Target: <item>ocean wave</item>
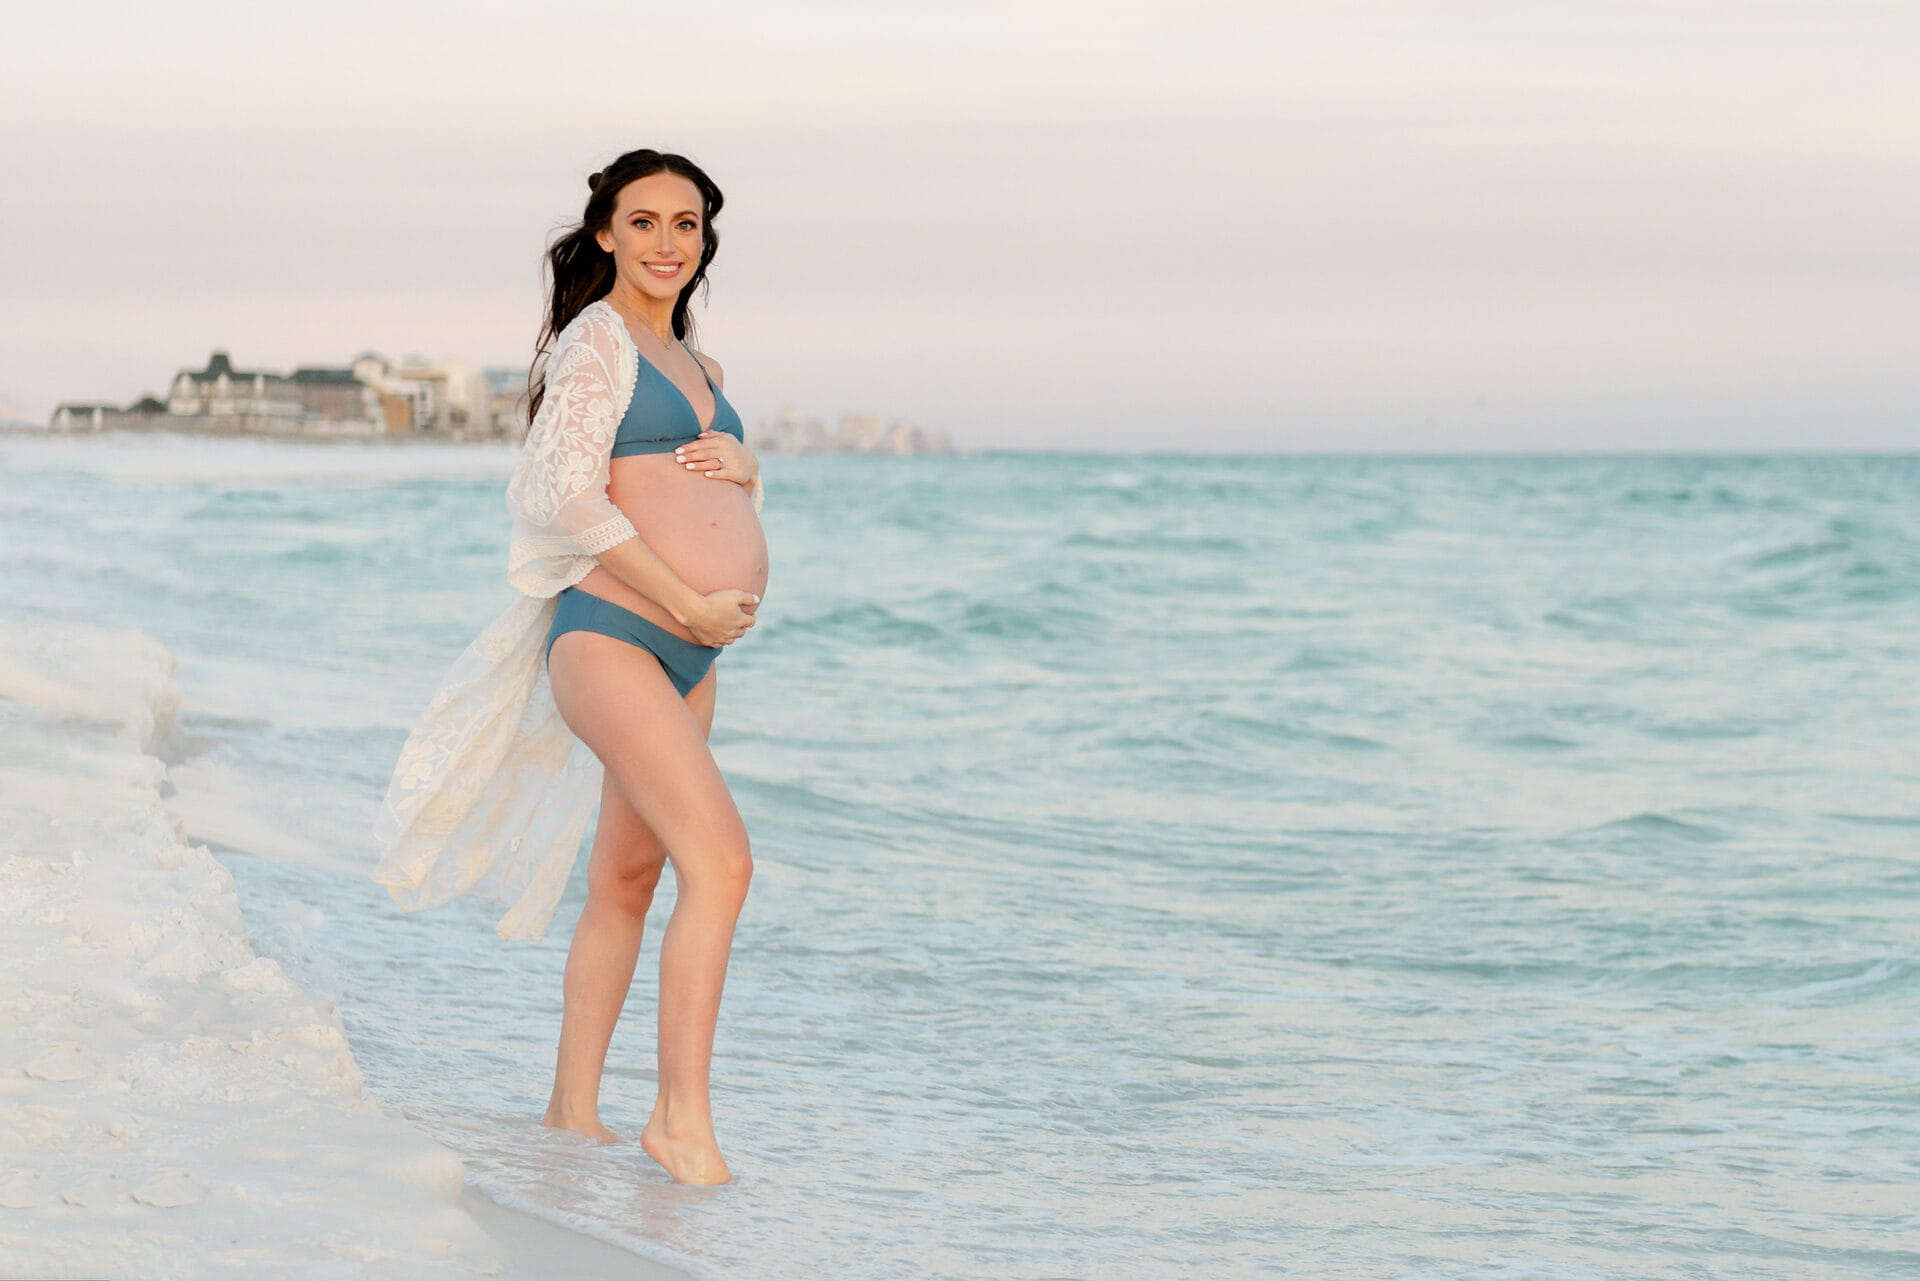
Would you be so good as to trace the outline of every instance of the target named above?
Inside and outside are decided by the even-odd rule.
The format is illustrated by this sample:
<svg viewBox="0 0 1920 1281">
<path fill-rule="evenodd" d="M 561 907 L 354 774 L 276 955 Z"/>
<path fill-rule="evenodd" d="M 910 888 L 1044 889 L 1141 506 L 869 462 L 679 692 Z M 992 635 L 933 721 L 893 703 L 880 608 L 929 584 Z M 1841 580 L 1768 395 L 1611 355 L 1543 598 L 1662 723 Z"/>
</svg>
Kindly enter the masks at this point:
<svg viewBox="0 0 1920 1281">
<path fill-rule="evenodd" d="M 860 601 L 836 605 L 818 613 L 782 615 L 768 623 L 768 633 L 776 631 L 812 641 L 844 641 L 856 645 L 887 645 L 910 646 L 941 641 L 942 630 L 932 623 L 900 614 L 877 602 Z"/>
<path fill-rule="evenodd" d="M 1574 829 L 1564 835 L 1563 840 L 1590 837 L 1643 836 L 1661 839 L 1676 839 L 1699 843 L 1720 843 L 1729 840 L 1732 834 L 1723 828 L 1701 822 L 1684 820 L 1658 811 L 1645 811 L 1596 825 Z"/>
<path fill-rule="evenodd" d="M 1791 1002 L 1823 1001 L 1828 998 L 1840 997 L 1848 1000 L 1867 995 L 1877 995 L 1876 989 L 1891 989 L 1909 985 L 1920 972 L 1920 967 L 1908 958 L 1885 958 L 1861 967 L 1851 965 L 1822 968 L 1835 972 L 1760 994 L 1764 999 Z"/>
<path fill-rule="evenodd" d="M 1755 536 L 1723 547 L 1705 556 L 1705 563 L 1716 566 L 1730 565 L 1757 568 L 1795 565 L 1853 549 L 1855 545 L 1853 539 L 1838 535 L 1828 527 L 1818 530 Z"/>
</svg>

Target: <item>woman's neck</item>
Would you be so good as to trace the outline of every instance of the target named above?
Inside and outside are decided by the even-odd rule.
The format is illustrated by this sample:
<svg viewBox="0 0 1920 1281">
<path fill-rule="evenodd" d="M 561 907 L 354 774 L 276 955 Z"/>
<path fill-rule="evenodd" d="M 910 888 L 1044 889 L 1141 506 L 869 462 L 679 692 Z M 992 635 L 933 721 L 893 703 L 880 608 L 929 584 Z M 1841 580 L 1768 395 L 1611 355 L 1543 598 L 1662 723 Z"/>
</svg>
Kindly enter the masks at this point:
<svg viewBox="0 0 1920 1281">
<path fill-rule="evenodd" d="M 674 341 L 672 324 L 674 301 L 663 302 L 627 289 L 618 282 L 604 300 L 625 319 L 630 330 L 644 329 L 651 334 L 664 346 Z"/>
</svg>

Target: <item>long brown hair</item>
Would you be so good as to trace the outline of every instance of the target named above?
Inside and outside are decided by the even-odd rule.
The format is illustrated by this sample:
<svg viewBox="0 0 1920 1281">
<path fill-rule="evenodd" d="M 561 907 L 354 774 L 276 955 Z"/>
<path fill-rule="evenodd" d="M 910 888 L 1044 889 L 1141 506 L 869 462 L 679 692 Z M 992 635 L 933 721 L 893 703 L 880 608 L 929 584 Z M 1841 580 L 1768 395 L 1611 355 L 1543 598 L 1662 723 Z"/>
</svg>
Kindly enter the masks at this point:
<svg viewBox="0 0 1920 1281">
<path fill-rule="evenodd" d="M 612 256 L 598 245 L 595 234 L 610 227 L 619 192 L 630 182 L 665 170 L 686 178 L 699 190 L 704 206 L 701 222 L 703 246 L 699 265 L 676 300 L 671 325 L 676 338 L 686 341 L 694 327 L 688 307 L 695 289 L 705 284 L 708 268 L 717 251 L 719 236 L 714 222 L 725 201 L 720 190 L 700 167 L 683 155 L 640 148 L 623 154 L 587 179 L 590 194 L 580 221 L 562 234 L 547 250 L 548 304 L 529 373 L 528 424 L 537 415 L 546 390 L 545 360 L 560 332 L 591 302 L 606 295 L 615 284 L 616 271 Z"/>
</svg>

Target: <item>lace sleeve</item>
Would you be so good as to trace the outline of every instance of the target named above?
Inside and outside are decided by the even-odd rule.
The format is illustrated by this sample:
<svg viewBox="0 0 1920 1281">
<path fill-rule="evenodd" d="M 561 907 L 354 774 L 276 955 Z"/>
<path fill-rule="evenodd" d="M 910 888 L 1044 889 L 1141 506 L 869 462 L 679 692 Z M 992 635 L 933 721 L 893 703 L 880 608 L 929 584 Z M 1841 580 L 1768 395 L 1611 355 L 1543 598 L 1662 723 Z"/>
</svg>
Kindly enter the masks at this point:
<svg viewBox="0 0 1920 1281">
<path fill-rule="evenodd" d="M 509 582 L 528 595 L 550 596 L 578 581 L 593 566 L 590 558 L 638 535 L 632 524 L 608 497 L 609 456 L 625 401 L 633 384 L 632 356 L 597 308 L 578 315 L 556 341 L 548 366 L 545 393 L 505 496 L 513 522 L 508 571 Z"/>
</svg>

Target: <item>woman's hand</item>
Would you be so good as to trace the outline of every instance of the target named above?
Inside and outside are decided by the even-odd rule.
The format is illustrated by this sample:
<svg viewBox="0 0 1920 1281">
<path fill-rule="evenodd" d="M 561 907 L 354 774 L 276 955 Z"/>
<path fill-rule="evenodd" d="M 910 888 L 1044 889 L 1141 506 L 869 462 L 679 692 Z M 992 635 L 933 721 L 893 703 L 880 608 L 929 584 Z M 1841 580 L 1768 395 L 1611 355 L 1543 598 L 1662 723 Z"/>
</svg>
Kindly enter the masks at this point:
<svg viewBox="0 0 1920 1281">
<path fill-rule="evenodd" d="M 759 474 L 759 463 L 754 452 L 727 432 L 702 431 L 697 439 L 675 449 L 675 457 L 689 468 L 710 478 L 733 481 L 743 486 L 750 485 Z"/>
<path fill-rule="evenodd" d="M 693 632 L 698 643 L 710 646 L 723 646 L 739 639 L 755 622 L 754 614 L 760 599 L 757 595 L 740 589 L 720 589 L 697 599 L 680 621 Z"/>
</svg>

